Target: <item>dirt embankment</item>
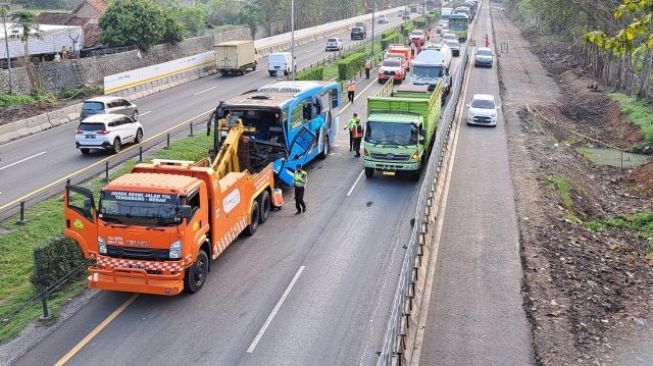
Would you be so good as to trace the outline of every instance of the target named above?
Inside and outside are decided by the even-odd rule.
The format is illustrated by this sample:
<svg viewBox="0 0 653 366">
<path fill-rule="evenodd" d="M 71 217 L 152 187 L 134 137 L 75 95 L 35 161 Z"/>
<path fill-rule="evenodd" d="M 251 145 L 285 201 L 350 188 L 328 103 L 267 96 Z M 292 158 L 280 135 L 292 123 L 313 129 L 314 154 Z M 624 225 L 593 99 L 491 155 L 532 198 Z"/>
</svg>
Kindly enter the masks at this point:
<svg viewBox="0 0 653 366">
<path fill-rule="evenodd" d="M 648 324 L 653 318 L 653 273 L 648 239 L 636 232 L 623 229 L 590 230 L 587 223 L 653 210 L 653 203 L 632 178 L 637 173 L 610 167 L 593 166 L 576 150 L 574 145 L 587 142 L 585 136 L 625 149 L 643 145 L 644 139 L 638 129 L 627 123 L 617 105 L 590 79 L 585 77 L 574 59 L 557 45 L 538 43 L 531 31 L 521 34 L 500 9 L 494 8 L 493 13 L 495 42 L 511 43 L 510 53 L 500 55 L 499 62 L 504 110 L 509 137 L 511 168 L 517 198 L 524 276 L 524 305 L 532 325 L 533 345 L 539 365 L 610 365 L 641 364 L 637 360 L 653 360 L 653 351 L 628 358 L 618 357 L 626 347 L 643 339 L 653 339 Z"/>
</svg>

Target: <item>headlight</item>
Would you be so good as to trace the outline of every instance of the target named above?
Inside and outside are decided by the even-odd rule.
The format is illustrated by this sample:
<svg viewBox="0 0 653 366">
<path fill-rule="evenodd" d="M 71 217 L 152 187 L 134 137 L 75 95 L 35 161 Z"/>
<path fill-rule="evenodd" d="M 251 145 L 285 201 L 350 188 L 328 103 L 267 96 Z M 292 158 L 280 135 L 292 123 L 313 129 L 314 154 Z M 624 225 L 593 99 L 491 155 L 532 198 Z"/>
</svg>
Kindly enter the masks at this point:
<svg viewBox="0 0 653 366">
<path fill-rule="evenodd" d="M 416 160 L 418 160 L 420 155 L 419 151 L 418 150 L 416 151 L 412 154 L 411 159 Z"/>
<path fill-rule="evenodd" d="M 99 236 L 98 237 L 97 239 L 99 247 L 99 252 L 102 254 L 107 254 L 107 250 L 106 243 L 103 237 Z"/>
<path fill-rule="evenodd" d="M 497 115 L 496 111 L 495 113 L 493 113 L 492 112 L 491 117 L 496 117 Z"/>
<path fill-rule="evenodd" d="M 182 242 L 178 240 L 177 240 L 170 245 L 169 256 L 170 259 L 180 259 L 182 256 Z"/>
</svg>

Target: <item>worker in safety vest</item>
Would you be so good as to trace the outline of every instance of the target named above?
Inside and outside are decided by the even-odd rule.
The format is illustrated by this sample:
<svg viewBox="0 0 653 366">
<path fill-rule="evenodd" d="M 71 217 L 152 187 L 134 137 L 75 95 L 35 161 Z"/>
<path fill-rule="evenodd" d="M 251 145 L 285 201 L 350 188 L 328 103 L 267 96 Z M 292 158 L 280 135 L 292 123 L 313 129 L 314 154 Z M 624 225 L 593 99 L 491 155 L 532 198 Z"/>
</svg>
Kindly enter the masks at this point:
<svg viewBox="0 0 653 366">
<path fill-rule="evenodd" d="M 356 119 L 355 125 L 354 125 L 352 133 L 353 137 L 353 145 L 355 153 L 355 157 L 360 157 L 360 149 L 361 141 L 363 137 L 363 133 L 364 131 L 360 119 Z"/>
<path fill-rule="evenodd" d="M 344 129 L 349 131 L 349 138 L 350 136 L 349 142 L 350 146 L 349 151 L 353 151 L 353 130 L 357 120 L 360 121 L 360 117 L 355 113 L 354 112 L 352 119 L 350 119 L 347 123 Z"/>
<path fill-rule="evenodd" d="M 304 201 L 304 192 L 307 181 L 307 172 L 303 170 L 301 165 L 297 165 L 294 176 L 294 185 L 295 193 L 296 211 L 295 215 L 300 214 L 306 211 L 306 205 Z"/>
<path fill-rule="evenodd" d="M 365 64 L 365 71 L 366 79 L 368 79 L 370 78 L 370 74 L 371 66 L 372 64 L 370 59 L 367 59 L 366 63 Z"/>
<path fill-rule="evenodd" d="M 348 101 L 353 104 L 354 102 L 354 98 L 356 86 L 354 79 L 351 79 L 348 84 L 347 86 L 348 96 Z"/>
</svg>

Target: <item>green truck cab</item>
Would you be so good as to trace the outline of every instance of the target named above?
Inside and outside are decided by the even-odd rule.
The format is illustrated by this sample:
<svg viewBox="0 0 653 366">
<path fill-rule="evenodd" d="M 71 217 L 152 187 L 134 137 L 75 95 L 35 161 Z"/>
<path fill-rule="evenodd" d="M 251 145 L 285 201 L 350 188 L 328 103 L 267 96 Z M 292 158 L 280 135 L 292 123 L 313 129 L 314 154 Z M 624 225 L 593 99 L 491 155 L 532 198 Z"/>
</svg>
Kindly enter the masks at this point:
<svg viewBox="0 0 653 366">
<path fill-rule="evenodd" d="M 435 137 L 435 133 L 441 110 L 443 87 L 439 84 L 433 92 L 428 92 L 426 86 L 406 86 L 397 91 L 393 91 L 393 83 L 391 79 L 377 95 L 367 99 L 367 119 L 364 140 L 364 160 L 365 174 L 367 178 L 372 178 L 377 170 L 384 175 L 406 174 L 418 181 L 424 163 L 427 159 Z"/>
</svg>

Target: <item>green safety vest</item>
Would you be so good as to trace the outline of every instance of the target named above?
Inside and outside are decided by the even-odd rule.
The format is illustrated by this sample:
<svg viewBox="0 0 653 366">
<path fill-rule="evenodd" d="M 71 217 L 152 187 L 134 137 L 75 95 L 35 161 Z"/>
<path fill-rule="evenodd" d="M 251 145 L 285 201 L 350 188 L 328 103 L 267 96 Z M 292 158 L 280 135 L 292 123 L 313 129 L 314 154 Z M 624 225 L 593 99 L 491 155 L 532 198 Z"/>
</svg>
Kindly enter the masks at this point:
<svg viewBox="0 0 653 366">
<path fill-rule="evenodd" d="M 304 171 L 298 172 L 300 171 L 296 171 L 294 177 L 294 183 L 295 187 L 304 187 L 306 183 L 307 177 L 307 173 Z"/>
<path fill-rule="evenodd" d="M 359 122 L 360 120 L 360 118 L 353 118 L 349 120 L 346 126 L 346 129 L 351 130 L 349 131 L 353 130 L 353 129 L 356 124 L 357 119 Z"/>
</svg>

